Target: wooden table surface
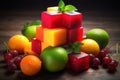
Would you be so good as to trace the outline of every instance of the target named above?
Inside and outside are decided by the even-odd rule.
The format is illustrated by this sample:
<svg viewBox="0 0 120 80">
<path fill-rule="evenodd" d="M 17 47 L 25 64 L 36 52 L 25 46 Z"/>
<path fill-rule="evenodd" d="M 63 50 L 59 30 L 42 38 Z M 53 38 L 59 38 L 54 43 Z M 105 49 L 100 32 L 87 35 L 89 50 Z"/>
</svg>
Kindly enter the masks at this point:
<svg viewBox="0 0 120 80">
<path fill-rule="evenodd" d="M 6 73 L 6 65 L 3 60 L 3 52 L 5 49 L 5 47 L 3 43 L 4 41 L 7 42 L 10 37 L 11 36 L 15 34 L 20 34 L 23 27 L 24 22 L 26 21 L 30 22 L 34 20 L 40 19 L 40 15 L 41 11 L 39 10 L 24 10 L 20 9 L 22 10 L 13 10 L 1 11 L 0 14 L 0 80 L 120 80 L 120 64 L 118 65 L 117 70 L 115 73 L 108 73 L 107 70 L 100 67 L 100 69 L 96 70 L 90 69 L 84 72 L 80 73 L 76 75 L 73 75 L 64 71 L 58 73 L 40 72 L 39 74 L 32 77 L 29 77 L 24 75 L 19 71 L 18 71 L 14 74 L 10 74 Z M 90 29 L 95 28 L 102 28 L 106 30 L 109 33 L 110 37 L 109 43 L 107 46 L 108 49 L 111 54 L 114 53 L 115 53 L 115 45 L 116 43 L 120 43 L 120 16 L 118 11 L 103 11 L 95 10 L 97 11 L 92 10 L 88 11 L 86 10 L 82 10 L 83 17 L 83 21 L 84 33 Z M 119 49 L 120 51 L 120 46 Z M 120 59 L 120 56 L 119 57 Z"/>
</svg>

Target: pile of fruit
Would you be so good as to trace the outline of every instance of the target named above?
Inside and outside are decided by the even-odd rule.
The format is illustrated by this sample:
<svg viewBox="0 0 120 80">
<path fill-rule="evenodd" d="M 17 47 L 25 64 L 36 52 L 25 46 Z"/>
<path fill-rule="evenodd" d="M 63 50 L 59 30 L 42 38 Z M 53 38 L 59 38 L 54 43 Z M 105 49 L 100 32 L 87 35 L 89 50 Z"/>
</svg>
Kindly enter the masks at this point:
<svg viewBox="0 0 120 80">
<path fill-rule="evenodd" d="M 79 73 L 79 72 L 88 70 L 90 67 L 94 69 L 98 69 L 100 64 L 101 65 L 105 68 L 106 68 L 111 72 L 115 71 L 118 64 L 118 60 L 113 60 L 108 51 L 106 47 L 109 41 L 109 34 L 104 29 L 96 28 L 90 30 L 86 32 L 85 36 L 87 37 L 83 38 L 83 27 L 81 27 L 81 13 L 76 12 L 76 7 L 72 5 L 65 5 L 65 3 L 61 0 L 60 1 L 57 7 L 49 7 L 46 12 L 42 12 L 42 26 L 39 20 L 35 21 L 34 20 L 31 24 L 27 23 L 26 22 L 21 32 L 23 34 L 18 34 L 14 35 L 8 40 L 7 47 L 7 51 L 4 55 L 4 59 L 8 67 L 8 72 L 14 72 L 17 70 L 21 70 L 25 75 L 32 76 L 40 72 L 42 68 L 48 71 L 53 72 L 58 72 L 65 69 L 70 72 L 72 72 Z M 66 28 L 61 27 L 63 23 L 60 23 L 61 17 L 62 14 L 62 20 L 64 19 L 64 27 L 68 27 Z M 68 16 L 70 20 L 68 20 Z M 48 21 L 45 20 L 48 19 Z"/>
</svg>

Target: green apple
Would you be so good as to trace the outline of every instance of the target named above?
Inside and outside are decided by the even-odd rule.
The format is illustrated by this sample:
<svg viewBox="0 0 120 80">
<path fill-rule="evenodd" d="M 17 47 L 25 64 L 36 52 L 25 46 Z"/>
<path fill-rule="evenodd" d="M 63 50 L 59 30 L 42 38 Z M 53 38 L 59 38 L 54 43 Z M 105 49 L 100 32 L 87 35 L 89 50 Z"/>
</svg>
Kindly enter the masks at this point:
<svg viewBox="0 0 120 80">
<path fill-rule="evenodd" d="M 53 72 L 57 72 L 63 70 L 65 68 L 66 64 L 68 61 L 68 56 L 67 52 L 64 48 L 60 47 L 54 47 L 48 46 L 50 47 L 45 48 L 41 54 L 40 55 L 41 60 L 42 60 L 45 67 L 48 71 Z"/>
<path fill-rule="evenodd" d="M 29 26 L 24 28 L 23 27 L 22 34 L 25 36 L 31 41 L 32 38 L 36 37 L 36 26 L 34 24 L 33 26 Z"/>
</svg>

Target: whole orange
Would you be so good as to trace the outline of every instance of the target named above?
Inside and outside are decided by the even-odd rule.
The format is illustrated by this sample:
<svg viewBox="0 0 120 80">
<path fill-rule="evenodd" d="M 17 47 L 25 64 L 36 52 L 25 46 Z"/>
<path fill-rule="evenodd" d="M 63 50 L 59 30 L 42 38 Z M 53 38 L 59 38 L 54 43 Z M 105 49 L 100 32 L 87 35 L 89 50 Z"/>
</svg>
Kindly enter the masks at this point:
<svg viewBox="0 0 120 80">
<path fill-rule="evenodd" d="M 27 46 L 29 42 L 28 38 L 27 38 L 24 36 L 20 34 L 15 34 L 17 35 L 13 35 L 8 41 L 8 45 L 9 49 L 13 50 L 14 49 L 20 51 L 18 52 L 23 52 L 25 46 Z"/>
<path fill-rule="evenodd" d="M 42 64 L 41 60 L 36 56 L 32 55 L 28 55 L 26 56 L 21 60 L 20 65 L 21 70 L 23 73 L 24 74 L 28 76 L 32 76 L 36 74 L 41 70 Z"/>
<path fill-rule="evenodd" d="M 32 55 L 39 56 L 39 54 L 33 51 L 32 52 L 31 43 L 30 41 L 29 43 L 26 47 L 25 45 L 24 52 L 24 54 L 29 55 L 29 54 Z"/>
<path fill-rule="evenodd" d="M 80 41 L 84 44 L 80 46 L 80 50 L 83 52 L 90 54 L 90 53 L 96 56 L 98 56 L 99 52 L 100 52 L 100 48 L 98 44 L 95 40 L 91 39 L 85 39 L 82 41 Z"/>
</svg>

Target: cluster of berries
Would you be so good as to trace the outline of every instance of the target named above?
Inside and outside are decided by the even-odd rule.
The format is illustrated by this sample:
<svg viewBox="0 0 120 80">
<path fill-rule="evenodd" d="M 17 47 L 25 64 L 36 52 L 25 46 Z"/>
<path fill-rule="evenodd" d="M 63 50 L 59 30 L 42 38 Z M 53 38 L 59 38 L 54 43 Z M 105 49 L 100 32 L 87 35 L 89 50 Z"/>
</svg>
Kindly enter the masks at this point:
<svg viewBox="0 0 120 80">
<path fill-rule="evenodd" d="M 15 72 L 15 71 L 20 69 L 20 63 L 22 59 L 24 56 L 24 54 L 20 53 L 16 50 L 11 50 L 9 51 L 4 54 L 4 59 L 7 65 L 7 68 L 8 72 L 12 72 L 11 73 Z"/>
<path fill-rule="evenodd" d="M 101 50 L 98 56 L 99 57 L 95 57 L 93 54 L 89 54 L 90 58 L 90 67 L 95 69 L 99 68 L 99 65 L 102 65 L 104 67 L 102 68 L 106 68 L 109 69 L 107 70 L 111 72 L 115 71 L 117 66 L 118 66 L 118 62 L 117 61 L 112 59 L 110 55 L 109 53 L 108 55 L 108 50 L 106 49 L 102 49 L 104 50 Z"/>
</svg>

